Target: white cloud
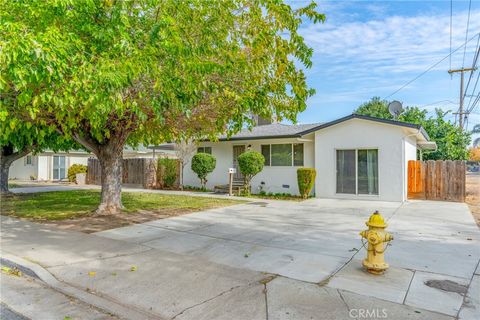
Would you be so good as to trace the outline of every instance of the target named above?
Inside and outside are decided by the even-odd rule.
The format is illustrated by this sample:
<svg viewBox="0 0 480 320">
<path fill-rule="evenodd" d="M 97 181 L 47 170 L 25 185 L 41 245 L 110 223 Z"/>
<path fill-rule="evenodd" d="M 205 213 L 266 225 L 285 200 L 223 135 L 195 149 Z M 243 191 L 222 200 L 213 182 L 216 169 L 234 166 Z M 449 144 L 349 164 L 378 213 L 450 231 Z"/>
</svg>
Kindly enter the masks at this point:
<svg viewBox="0 0 480 320">
<path fill-rule="evenodd" d="M 314 48 L 316 64 L 326 70 L 322 65 L 326 63 L 333 66 L 332 72 L 338 72 L 335 68 L 348 66 L 349 70 L 365 74 L 376 73 L 383 74 L 387 72 L 397 73 L 410 72 L 421 72 L 450 52 L 450 15 L 422 15 L 413 17 L 393 16 L 380 19 L 333 24 L 328 22 L 322 25 L 307 25 L 301 31 L 307 42 Z M 454 25 L 452 37 L 452 48 L 454 49 L 463 44 L 465 40 L 465 27 L 464 23 L 467 19 L 467 12 L 455 14 L 452 21 L 458 22 L 458 26 Z M 469 38 L 480 31 L 480 11 L 472 11 L 470 19 L 470 25 Z M 463 48 L 452 57 L 452 67 L 461 65 L 463 56 Z M 466 64 L 471 62 L 476 40 L 472 40 L 467 47 L 467 53 Z M 313 74 L 320 69 L 312 69 Z M 444 66 L 436 68 L 445 70 Z"/>
</svg>

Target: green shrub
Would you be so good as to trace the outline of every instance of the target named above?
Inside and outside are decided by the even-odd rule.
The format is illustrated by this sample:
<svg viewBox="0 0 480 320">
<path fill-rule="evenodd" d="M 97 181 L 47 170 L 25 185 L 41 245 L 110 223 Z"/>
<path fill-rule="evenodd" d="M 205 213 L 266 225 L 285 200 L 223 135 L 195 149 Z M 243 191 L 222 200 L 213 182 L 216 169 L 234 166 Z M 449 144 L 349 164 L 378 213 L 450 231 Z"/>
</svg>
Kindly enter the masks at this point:
<svg viewBox="0 0 480 320">
<path fill-rule="evenodd" d="M 204 153 L 198 153 L 193 156 L 191 163 L 191 169 L 196 173 L 200 180 L 202 185 L 202 188 L 206 188 L 207 179 L 206 178 L 208 174 L 214 170 L 216 165 L 216 161 L 215 157 L 210 154 Z"/>
<path fill-rule="evenodd" d="M 160 158 L 157 163 L 157 181 L 159 181 L 162 187 L 170 188 L 174 186 L 175 182 L 177 179 L 177 159 Z"/>
<path fill-rule="evenodd" d="M 300 168 L 298 169 L 297 170 L 297 176 L 298 186 L 300 194 L 304 199 L 308 198 L 309 195 L 313 188 L 315 181 L 316 174 L 316 170 L 313 168 Z"/>
<path fill-rule="evenodd" d="M 76 174 L 79 173 L 87 173 L 87 167 L 86 165 L 78 164 L 72 164 L 68 169 L 68 180 L 71 182 L 76 182 Z"/>
<path fill-rule="evenodd" d="M 254 176 L 263 170 L 265 160 L 264 156 L 260 153 L 255 151 L 248 151 L 238 156 L 238 163 L 240 171 L 245 177 L 245 191 L 247 195 L 251 193 L 251 185 L 250 187 L 251 180 Z"/>
</svg>

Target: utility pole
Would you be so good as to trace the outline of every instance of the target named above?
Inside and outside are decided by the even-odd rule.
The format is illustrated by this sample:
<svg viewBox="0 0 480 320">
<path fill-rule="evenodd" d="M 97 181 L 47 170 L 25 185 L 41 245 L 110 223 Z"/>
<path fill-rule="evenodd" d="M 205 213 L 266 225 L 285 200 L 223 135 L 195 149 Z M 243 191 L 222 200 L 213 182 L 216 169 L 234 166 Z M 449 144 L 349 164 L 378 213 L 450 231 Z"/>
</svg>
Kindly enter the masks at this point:
<svg viewBox="0 0 480 320">
<path fill-rule="evenodd" d="M 465 72 L 474 71 L 477 69 L 475 68 L 463 68 L 459 69 L 452 69 L 447 72 L 450 74 L 461 72 L 460 91 L 460 92 L 459 112 L 454 114 L 459 114 L 459 126 L 463 131 L 463 126 L 464 114 L 468 114 L 464 111 L 464 74 Z"/>
</svg>

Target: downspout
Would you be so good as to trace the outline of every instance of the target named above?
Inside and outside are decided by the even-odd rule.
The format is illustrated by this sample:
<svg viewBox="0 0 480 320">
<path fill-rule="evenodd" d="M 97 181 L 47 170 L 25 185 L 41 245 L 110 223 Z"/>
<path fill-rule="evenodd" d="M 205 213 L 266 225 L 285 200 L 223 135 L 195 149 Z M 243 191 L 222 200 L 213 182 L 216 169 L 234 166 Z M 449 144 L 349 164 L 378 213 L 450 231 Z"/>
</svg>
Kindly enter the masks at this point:
<svg viewBox="0 0 480 320">
<path fill-rule="evenodd" d="M 402 139 L 402 170 L 403 192 L 403 197 L 402 202 L 404 202 L 407 200 L 408 196 L 407 190 L 408 186 L 408 179 L 404 176 L 406 175 L 406 171 L 405 166 L 406 168 L 406 164 L 404 161 L 406 157 L 405 150 L 406 139 L 409 137 L 413 136 L 417 136 L 421 131 L 421 130 L 422 129 L 418 128 L 417 132 L 403 137 Z M 408 166 L 408 161 L 407 164 Z"/>
</svg>

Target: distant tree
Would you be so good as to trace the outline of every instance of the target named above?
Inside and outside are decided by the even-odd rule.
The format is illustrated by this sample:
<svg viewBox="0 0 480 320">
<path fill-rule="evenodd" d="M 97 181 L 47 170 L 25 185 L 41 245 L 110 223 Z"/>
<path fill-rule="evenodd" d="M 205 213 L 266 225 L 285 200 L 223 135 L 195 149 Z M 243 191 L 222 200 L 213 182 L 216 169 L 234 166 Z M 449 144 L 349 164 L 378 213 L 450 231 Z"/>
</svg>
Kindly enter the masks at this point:
<svg viewBox="0 0 480 320">
<path fill-rule="evenodd" d="M 355 111 L 355 113 L 379 118 L 389 119 L 393 119 L 393 117 L 390 113 L 388 109 L 388 101 L 383 100 L 379 97 L 373 97 L 371 100 L 359 106 Z"/>
<path fill-rule="evenodd" d="M 480 161 L 480 147 L 473 147 L 469 149 L 469 156 L 468 160 L 473 161 Z"/>
<path fill-rule="evenodd" d="M 470 132 L 463 131 L 445 118 L 448 113 L 437 108 L 434 116 L 429 116 L 427 110 L 421 109 L 417 107 L 407 107 L 396 120 L 421 125 L 429 135 L 432 141 L 436 141 L 438 148 L 436 152 L 425 152 L 423 156 L 424 160 L 466 160 L 468 157 L 468 148 L 471 138 Z M 388 101 L 382 101 L 378 98 L 373 98 L 372 100 L 360 106 L 354 113 L 389 119 L 393 119 L 392 115 L 388 112 Z"/>
<path fill-rule="evenodd" d="M 479 134 L 480 132 L 480 124 L 476 124 L 473 128 L 471 132 L 473 134 Z M 474 147 L 480 147 L 480 137 L 474 139 L 473 144 Z"/>
<path fill-rule="evenodd" d="M 251 123 L 249 115 L 253 113 L 268 118 L 273 115 L 295 121 L 297 114 L 306 109 L 306 101 L 315 91 L 307 85 L 304 68 L 310 68 L 313 51 L 298 32 L 303 22 L 320 23 L 326 18 L 318 12 L 315 3 L 294 7 L 277 0 L 224 0 L 220 1 L 176 0 L 149 1 L 141 0 L 118 1 L 40 0 L 18 1 L 0 0 L 0 90 L 14 99 L 15 112 L 34 123 L 53 127 L 64 135 L 71 137 L 97 156 L 101 166 L 101 198 L 97 213 L 118 213 L 122 208 L 121 196 L 122 158 L 124 146 L 146 145 L 179 140 L 185 135 L 197 138 L 215 137 L 220 133 L 232 134 Z"/>
</svg>

